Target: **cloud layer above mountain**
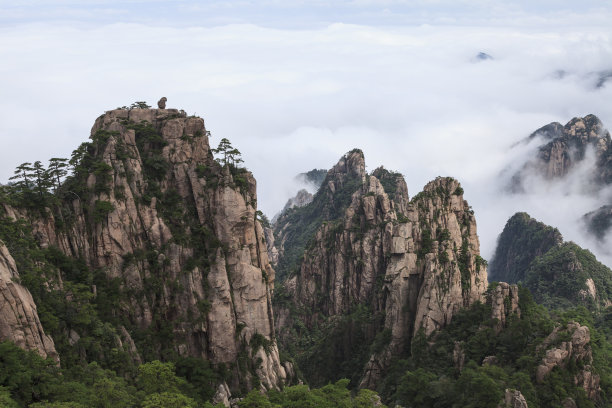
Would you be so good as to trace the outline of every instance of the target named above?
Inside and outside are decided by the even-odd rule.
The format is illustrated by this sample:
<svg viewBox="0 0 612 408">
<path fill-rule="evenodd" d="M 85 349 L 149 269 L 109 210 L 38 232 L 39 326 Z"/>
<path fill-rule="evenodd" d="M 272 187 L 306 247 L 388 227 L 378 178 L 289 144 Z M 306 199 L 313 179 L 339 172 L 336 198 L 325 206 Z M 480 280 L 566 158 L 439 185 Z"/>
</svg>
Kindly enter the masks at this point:
<svg viewBox="0 0 612 408">
<path fill-rule="evenodd" d="M 0 30 L 0 87 L 3 99 L 0 103 L 0 181 L 6 181 L 18 163 L 66 156 L 88 137 L 93 120 L 104 111 L 142 99 L 154 105 L 161 96 L 167 96 L 169 105 L 204 117 L 214 145 L 224 136 L 232 141 L 259 182 L 259 207 L 271 217 L 297 189 L 293 177 L 306 170 L 331 167 L 342 154 L 355 147 L 363 148 L 370 171 L 380 165 L 405 174 L 411 195 L 417 193 L 426 182 L 442 174 L 459 178 L 476 213 L 485 257 L 490 255 L 507 218 L 515 211 L 525 211 L 560 228 L 568 239 L 581 239 L 567 212 L 584 198 L 579 194 L 559 195 L 549 189 L 535 189 L 521 201 L 499 194 L 500 171 L 524 160 L 530 147 L 510 149 L 514 144 L 544 124 L 593 113 L 612 129 L 612 78 L 606 79 L 612 67 L 612 41 L 609 29 L 610 14 L 592 2 L 579 13 L 563 2 L 553 14 L 550 7 L 531 10 L 527 4 L 515 3 L 514 9 L 501 2 L 487 3 L 501 9 L 484 15 L 482 2 L 461 2 L 452 10 L 438 2 L 423 1 L 416 17 L 406 2 L 388 0 L 386 9 L 369 1 L 345 1 L 325 14 L 323 1 L 294 19 L 295 10 L 307 10 L 303 2 L 263 2 L 261 8 L 252 2 L 224 2 L 208 3 L 204 10 L 189 2 L 166 2 L 157 15 L 145 10 L 152 5 L 139 2 L 88 2 L 88 7 L 77 7 L 70 1 L 56 2 L 54 8 L 41 7 L 37 20 L 25 15 L 26 8 L 3 6 Z M 541 208 L 540 197 L 562 201 L 558 206 Z M 493 59 L 476 58 L 481 51 Z M 191 16 L 178 21 L 176 15 Z"/>
</svg>

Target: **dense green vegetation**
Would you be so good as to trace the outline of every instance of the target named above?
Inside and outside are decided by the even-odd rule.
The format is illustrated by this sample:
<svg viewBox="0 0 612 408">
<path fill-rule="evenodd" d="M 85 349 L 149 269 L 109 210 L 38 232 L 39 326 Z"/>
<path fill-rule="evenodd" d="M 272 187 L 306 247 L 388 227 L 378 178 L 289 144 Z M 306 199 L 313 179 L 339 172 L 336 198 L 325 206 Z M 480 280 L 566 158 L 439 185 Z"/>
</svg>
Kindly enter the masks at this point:
<svg viewBox="0 0 612 408">
<path fill-rule="evenodd" d="M 535 220 L 525 213 L 518 213 L 509 219 L 499 239 L 497 248 L 493 260 L 489 263 L 490 271 L 489 279 L 513 283 L 520 282 L 530 290 L 537 302 L 551 308 L 569 308 L 582 305 L 594 310 L 605 306 L 612 298 L 612 271 L 598 261 L 592 253 L 571 242 L 563 243 L 562 237 L 558 230 Z M 589 278 L 593 281 L 596 297 L 591 293 L 587 284 Z"/>
<path fill-rule="evenodd" d="M 285 328 L 285 336 L 292 339 L 283 343 L 285 352 L 296 362 L 302 374 L 312 386 L 322 386 L 331 380 L 335 381 L 342 378 L 349 378 L 351 389 L 358 385 L 363 367 L 372 353 L 376 347 L 381 348 L 390 341 L 389 334 L 382 329 L 383 316 L 372 312 L 371 307 L 367 305 L 358 305 L 349 313 L 335 318 L 314 323 L 314 327 L 309 328 L 305 326 L 299 318 L 300 312 L 296 312 L 293 326 Z"/>
<path fill-rule="evenodd" d="M 52 359 L 44 360 L 36 353 L 24 351 L 10 342 L 0 342 L 0 407 L 22 407 L 26 406 L 40 408 L 86 408 L 93 407 L 97 408 L 118 407 L 168 408 L 175 407 L 180 408 L 213 407 L 210 403 L 203 400 L 197 382 L 189 382 L 184 378 L 177 375 L 178 370 L 173 363 L 165 363 L 154 361 L 140 365 L 131 375 L 120 376 L 114 371 L 102 368 L 98 363 L 94 362 L 69 368 L 59 368 Z"/>
<path fill-rule="evenodd" d="M 263 395 L 256 391 L 251 391 L 243 400 L 238 403 L 238 407 L 243 408 L 368 408 L 376 405 L 382 408 L 386 407 L 380 403 L 380 399 L 375 392 L 365 389 L 352 394 L 347 388 L 349 380 L 343 379 L 331 384 L 331 383 L 320 388 L 311 390 L 307 385 L 298 385 L 284 388 L 281 392 L 275 391 L 270 391 L 267 395 Z"/>
<path fill-rule="evenodd" d="M 414 338 L 409 358 L 396 361 L 387 374 L 379 390 L 387 398 L 390 405 L 397 404 L 407 407 L 462 407 L 495 408 L 502 399 L 506 388 L 520 390 L 531 408 L 561 406 L 561 402 L 568 397 L 574 398 L 579 407 L 605 407 L 612 403 L 612 347 L 610 343 L 610 322 L 595 319 L 589 311 L 583 308 L 573 309 L 563 313 L 551 312 L 535 303 L 526 289 L 521 289 L 520 296 L 521 317 L 513 315 L 499 333 L 495 332 L 496 322 L 491 320 L 489 306 L 478 303 L 456 315 L 449 326 L 427 338 L 421 333 Z M 538 348 L 556 325 L 564 327 L 570 320 L 589 326 L 591 333 L 591 343 L 595 370 L 601 377 L 601 399 L 593 401 L 588 399 L 583 389 L 574 384 L 574 375 L 584 367 L 570 364 L 564 369 L 555 369 L 541 384 L 535 380 L 535 370 L 547 348 Z M 458 346 L 464 355 L 463 369 L 453 359 L 453 353 Z M 491 363 L 483 364 L 483 360 L 490 355 L 495 357 Z"/>
<path fill-rule="evenodd" d="M 546 225 L 532 218 L 527 213 L 516 213 L 507 222 L 502 233 L 499 237 L 495 253 L 489 264 L 489 275 L 491 280 L 515 283 L 522 281 L 529 266 L 535 258 L 546 253 L 550 249 L 562 242 L 562 236 L 557 229 Z"/>
<path fill-rule="evenodd" d="M 15 408 L 28 406 L 35 408 L 108 408 L 112 407 L 125 408 L 133 407 L 152 408 L 213 408 L 212 404 L 202 399 L 198 389 L 199 384 L 179 375 L 181 369 L 173 364 L 154 361 L 140 365 L 133 376 L 119 376 L 113 371 L 104 369 L 94 362 L 87 365 L 74 367 L 70 369 L 60 368 L 51 360 L 43 360 L 37 353 L 24 351 L 10 342 L 0 342 L 0 406 L 4 408 Z M 267 395 L 255 390 L 251 391 L 237 406 L 246 408 L 272 407 L 363 408 L 372 407 L 374 403 L 381 400 L 376 393 L 368 390 L 351 393 L 347 388 L 348 380 L 341 380 L 333 384 L 329 384 L 319 389 L 311 389 L 305 385 L 286 387 L 281 391 L 270 391 Z M 214 407 L 221 408 L 223 404 L 219 404 Z"/>
<path fill-rule="evenodd" d="M 391 200 L 395 199 L 396 194 L 398 186 L 398 182 L 400 178 L 404 177 L 399 173 L 387 170 L 383 167 L 379 167 L 372 172 L 372 175 L 376 177 L 381 183 L 383 187 L 385 192 Z"/>
<path fill-rule="evenodd" d="M 578 305 L 583 305 L 592 309 L 603 307 L 612 297 L 612 271 L 607 267 L 599 262 L 591 252 L 580 247 L 571 241 L 558 247 L 553 248 L 543 255 L 535 259 L 525 274 L 524 284 L 530 290 L 537 302 L 551 308 L 568 308 Z M 587 279 L 592 279 L 597 292 L 594 299 L 590 294 L 586 283 Z"/>
</svg>

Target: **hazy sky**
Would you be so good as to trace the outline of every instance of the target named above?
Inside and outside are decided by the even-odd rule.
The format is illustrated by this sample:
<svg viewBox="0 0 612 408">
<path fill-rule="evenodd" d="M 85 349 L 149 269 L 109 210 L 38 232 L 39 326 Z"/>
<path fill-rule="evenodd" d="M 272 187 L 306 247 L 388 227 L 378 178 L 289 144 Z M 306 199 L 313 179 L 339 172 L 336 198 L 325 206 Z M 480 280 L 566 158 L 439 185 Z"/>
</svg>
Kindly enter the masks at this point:
<svg viewBox="0 0 612 408">
<path fill-rule="evenodd" d="M 600 76 L 612 72 L 611 10 L 607 1 L 379 0 L 302 1 L 298 0 L 238 1 L 0 1 L 0 182 L 5 182 L 19 163 L 66 156 L 88 137 L 94 119 L 106 110 L 144 100 L 153 105 L 162 96 L 168 97 L 168 106 L 204 117 L 213 147 L 224 136 L 242 151 L 245 164 L 257 177 L 260 208 L 271 217 L 297 189 L 292 176 L 311 168 L 330 168 L 342 154 L 355 147 L 363 148 L 369 171 L 381 165 L 405 174 L 411 196 L 437 175 L 452 175 L 464 184 L 465 197 L 475 209 L 484 256 L 490 257 L 497 236 L 510 215 L 519 209 L 560 228 L 566 237 L 588 245 L 573 219 L 609 199 L 605 192 L 595 198 L 582 195 L 579 190 L 537 184 L 521 198 L 502 196 L 498 187 L 506 181 L 498 175 L 505 168 L 520 165 L 531 146 L 510 147 L 542 125 L 594 112 L 612 129 L 612 80 L 596 88 Z M 494 58 L 482 61 L 475 58 L 482 51 Z"/>
</svg>

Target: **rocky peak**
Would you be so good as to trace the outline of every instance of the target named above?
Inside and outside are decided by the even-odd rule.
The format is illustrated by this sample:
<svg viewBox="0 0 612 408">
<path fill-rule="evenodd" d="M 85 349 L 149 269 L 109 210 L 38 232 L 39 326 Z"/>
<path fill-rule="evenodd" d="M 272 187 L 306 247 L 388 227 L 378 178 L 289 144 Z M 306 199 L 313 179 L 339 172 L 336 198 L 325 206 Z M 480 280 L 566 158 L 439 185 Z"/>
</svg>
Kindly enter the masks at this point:
<svg viewBox="0 0 612 408">
<path fill-rule="evenodd" d="M 535 300 L 551 308 L 567 308 L 579 305 L 595 310 L 609 305 L 611 300 L 609 293 L 612 293 L 612 271 L 598 261 L 592 253 L 571 242 L 564 242 L 558 230 L 535 220 L 525 213 L 517 213 L 509 219 L 502 233 L 498 239 L 498 244 L 490 265 L 490 280 L 521 284 L 530 290 Z"/>
<path fill-rule="evenodd" d="M 378 332 L 385 340 L 365 359 L 361 387 L 373 387 L 392 360 L 405 351 L 414 335 L 421 330 L 426 336 L 449 323 L 459 309 L 482 299 L 487 285 L 486 263 L 479 255 L 479 244 L 473 212 L 463 197 L 463 190 L 458 182 L 451 178 L 438 178 L 427 185 L 424 190 L 409 201 L 406 183 L 399 174 L 377 169 L 370 175 L 365 174 L 365 163 L 361 150 L 347 153 L 329 172 L 325 181 L 311 204 L 276 222 L 277 236 L 283 239 L 294 234 L 295 226 L 301 226 L 298 231 L 312 231 L 309 236 L 303 236 L 303 257 L 294 260 L 294 273 L 283 283 L 281 304 L 293 303 L 302 314 L 279 307 L 278 311 L 282 318 L 277 329 L 282 341 L 294 343 L 290 328 L 294 324 L 315 328 L 325 321 L 341 321 L 360 307 L 366 307 L 373 320 L 363 322 L 365 341 L 371 343 Z M 284 239 L 285 254 L 292 252 L 292 239 Z M 319 373 L 313 373 L 319 381 L 327 380 Z M 335 217 L 329 217 L 329 208 L 334 208 Z M 325 363 L 334 367 L 334 362 L 333 358 Z M 347 347 L 357 347 L 349 341 Z M 355 376 L 354 372 L 343 375 Z"/>
<path fill-rule="evenodd" d="M 514 283 L 522 281 L 529 266 L 534 259 L 544 254 L 553 247 L 561 245 L 563 238 L 560 232 L 555 228 L 551 227 L 532 218 L 526 213 L 520 212 L 513 215 L 507 222 L 497 241 L 497 247 L 489 265 L 490 280 L 503 282 Z"/>
<path fill-rule="evenodd" d="M 542 137 L 545 141 L 551 140 L 562 137 L 563 133 L 564 127 L 561 123 L 557 122 L 553 122 L 540 128 L 533 132 L 528 138 L 529 141 L 537 137 Z"/>
<path fill-rule="evenodd" d="M 554 122 L 539 129 L 530 135 L 528 141 L 540 135 L 544 140 L 544 144 L 539 147 L 536 157 L 532 158 L 513 178 L 512 190 L 517 191 L 522 190 L 523 179 L 530 174 L 538 174 L 548 179 L 563 178 L 578 163 L 585 159 L 587 148 L 592 147 L 595 153 L 596 162 L 591 181 L 601 184 L 609 184 L 612 180 L 612 142 L 609 132 L 603 128 L 602 122 L 594 115 L 590 114 L 583 118 L 577 117 L 572 119 L 564 126 Z"/>
<path fill-rule="evenodd" d="M 365 166 L 365 159 L 363 153 L 360 149 L 353 149 L 342 157 L 335 166 L 332 167 L 328 172 L 322 186 L 328 189 L 333 193 L 344 185 L 347 180 L 354 179 L 361 180 L 364 184 L 366 175 Z"/>
<path fill-rule="evenodd" d="M 342 174 L 346 174 L 348 175 L 352 174 L 361 177 L 365 177 L 365 158 L 362 150 L 356 148 L 348 152 L 328 171 L 328 175 Z"/>
<path fill-rule="evenodd" d="M 302 189 L 298 191 L 295 197 L 290 198 L 285 205 L 283 209 L 283 212 L 291 208 L 296 207 L 302 207 L 310 203 L 313 199 L 313 194 L 309 193 L 306 189 Z"/>
<path fill-rule="evenodd" d="M 147 349 L 147 360 L 172 355 L 207 359 L 215 367 L 225 366 L 232 372 L 231 381 L 225 389 L 235 390 L 260 384 L 266 388 L 279 388 L 287 378 L 285 366 L 281 365 L 274 337 L 274 323 L 271 304 L 275 273 L 268 259 L 264 230 L 257 218 L 256 182 L 251 173 L 239 167 L 226 155 L 215 160 L 209 144 L 209 136 L 202 118 L 190 117 L 175 109 L 115 109 L 107 112 L 96 120 L 91 132 L 91 141 L 82 145 L 73 156 L 75 171 L 58 192 L 62 199 L 61 210 L 43 216 L 15 210 L 16 217 L 24 217 L 32 226 L 41 247 L 55 247 L 71 258 L 82 258 L 87 267 L 102 272 L 108 281 L 117 283 L 119 300 L 113 313 L 128 325 L 123 329 L 136 340 L 135 333 L 163 331 L 165 338 L 154 337 L 145 343 L 135 340 L 135 347 Z M 81 334 L 75 332 L 71 337 L 76 348 Z"/>
</svg>

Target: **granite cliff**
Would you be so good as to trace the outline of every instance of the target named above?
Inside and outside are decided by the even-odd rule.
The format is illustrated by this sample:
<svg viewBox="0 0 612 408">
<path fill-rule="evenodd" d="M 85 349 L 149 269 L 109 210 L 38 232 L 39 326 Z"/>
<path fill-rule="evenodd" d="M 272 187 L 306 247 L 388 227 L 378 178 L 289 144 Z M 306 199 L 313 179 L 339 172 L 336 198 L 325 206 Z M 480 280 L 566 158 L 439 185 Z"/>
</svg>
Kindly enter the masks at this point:
<svg viewBox="0 0 612 408">
<path fill-rule="evenodd" d="M 251 173 L 227 160 L 227 155 L 215 161 L 203 119 L 186 115 L 177 109 L 142 109 L 110 110 L 97 119 L 91 131 L 91 141 L 82 145 L 72 155 L 73 172 L 53 194 L 41 191 L 41 202 L 36 209 L 21 204 L 31 191 L 13 191 L 3 203 L 4 222 L 26 224 L 41 251 L 53 251 L 57 259 L 79 259 L 81 270 L 94 275 L 83 283 L 89 304 L 98 304 L 106 299 L 108 308 L 98 312 L 102 320 L 107 320 L 116 345 L 136 360 L 172 359 L 176 356 L 204 359 L 219 370 L 221 397 L 227 398 L 227 392 L 257 387 L 278 388 L 287 381 L 287 366 L 281 364 L 274 336 L 274 322 L 271 303 L 275 273 L 269 262 L 263 228 L 257 218 L 256 182 Z M 9 279 L 17 273 L 9 252 L 2 245 L 2 297 L 13 296 L 2 307 L 16 310 L 16 305 L 27 312 L 18 315 L 30 325 L 24 329 L 36 335 L 20 335 L 15 318 L 3 324 L 0 336 L 54 357 L 53 341 L 45 335 L 36 318 L 36 308 L 27 292 Z M 56 340 L 67 344 L 64 350 L 80 350 L 81 359 L 94 359 L 83 342 L 89 329 L 75 324 L 56 330 Z M 60 266 L 44 276 L 50 285 L 63 288 L 62 281 L 70 278 Z"/>
<path fill-rule="evenodd" d="M 356 149 L 346 154 L 328 173 L 324 182 L 310 204 L 283 214 L 275 225 L 276 245 L 285 249 L 279 261 L 285 280 L 276 297 L 278 337 L 290 348 L 295 348 L 295 338 L 307 331 L 325 326 L 326 330 L 344 341 L 330 357 L 324 353 L 304 358 L 300 366 L 307 376 L 312 372 L 308 368 L 320 358 L 333 366 L 336 359 L 355 359 L 355 353 L 361 356 L 349 365 L 358 371 L 346 373 L 363 387 L 374 387 L 393 358 L 406 353 L 415 334 L 422 331 L 426 336 L 447 325 L 460 309 L 482 300 L 487 286 L 486 262 L 479 256 L 479 244 L 473 212 L 463 197 L 463 190 L 455 179 L 439 178 L 429 183 L 420 194 L 409 200 L 406 184 L 402 176 L 380 168 L 370 174 L 366 173 L 363 153 Z M 310 380 L 316 383 L 328 380 L 325 372 L 313 370 Z M 298 356 L 305 350 L 294 350 Z"/>
</svg>

